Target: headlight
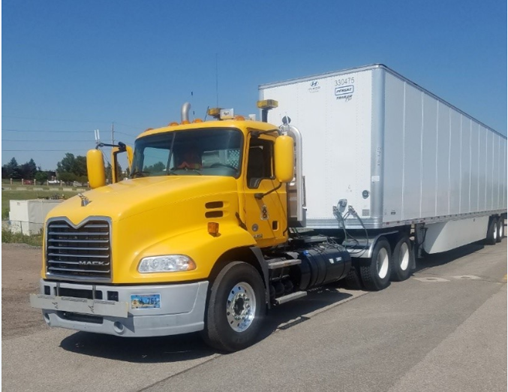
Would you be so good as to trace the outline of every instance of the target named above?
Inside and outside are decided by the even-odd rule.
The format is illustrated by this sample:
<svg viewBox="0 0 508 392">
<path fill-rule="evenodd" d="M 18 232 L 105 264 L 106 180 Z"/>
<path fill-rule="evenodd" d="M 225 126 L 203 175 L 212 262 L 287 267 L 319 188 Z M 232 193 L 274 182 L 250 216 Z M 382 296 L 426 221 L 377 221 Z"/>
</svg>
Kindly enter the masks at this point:
<svg viewBox="0 0 508 392">
<path fill-rule="evenodd" d="M 164 256 L 147 257 L 142 259 L 138 267 L 138 271 L 141 273 L 170 272 L 187 271 L 196 269 L 196 265 L 192 259 L 184 255 L 162 255 Z"/>
</svg>

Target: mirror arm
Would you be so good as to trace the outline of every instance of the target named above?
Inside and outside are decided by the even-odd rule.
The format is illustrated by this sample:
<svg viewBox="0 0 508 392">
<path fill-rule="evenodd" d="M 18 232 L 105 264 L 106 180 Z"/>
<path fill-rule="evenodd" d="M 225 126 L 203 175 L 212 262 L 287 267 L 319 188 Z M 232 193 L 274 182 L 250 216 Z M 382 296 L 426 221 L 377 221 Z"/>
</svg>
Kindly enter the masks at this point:
<svg viewBox="0 0 508 392">
<path fill-rule="evenodd" d="M 126 150 L 126 146 L 124 143 L 120 142 L 117 143 L 119 144 L 115 144 L 101 143 L 103 142 L 96 144 L 96 148 L 103 147 L 117 147 L 119 148 L 118 152 L 125 152 Z"/>
<path fill-rule="evenodd" d="M 278 186 L 269 191 L 265 193 L 255 193 L 254 196 L 257 199 L 261 199 L 265 196 L 270 194 L 275 191 L 276 191 L 281 188 L 282 184 L 282 181 Z"/>
</svg>

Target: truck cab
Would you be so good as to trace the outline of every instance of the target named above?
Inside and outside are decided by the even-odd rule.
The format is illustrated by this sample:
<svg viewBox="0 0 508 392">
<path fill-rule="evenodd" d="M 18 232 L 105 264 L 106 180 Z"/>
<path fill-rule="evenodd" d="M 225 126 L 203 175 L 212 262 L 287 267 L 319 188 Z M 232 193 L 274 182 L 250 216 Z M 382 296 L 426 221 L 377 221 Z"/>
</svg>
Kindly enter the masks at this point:
<svg viewBox="0 0 508 392">
<path fill-rule="evenodd" d="M 158 129 L 148 129 L 135 140 L 134 151 L 121 144 L 113 149 L 113 184 L 106 185 L 102 151 L 95 149 L 87 154 L 89 178 L 92 189 L 63 203 L 51 211 L 47 218 L 40 286 L 41 294 L 31 296 L 32 306 L 41 308 L 47 325 L 127 337 L 158 336 L 200 331 L 211 345 L 231 352 L 251 344 L 258 331 L 262 317 L 276 290 L 269 285 L 270 269 L 280 269 L 298 264 L 300 260 L 274 259 L 270 267 L 264 252 L 288 241 L 288 207 L 286 186 L 294 176 L 294 140 L 269 123 L 235 117 L 204 122 L 183 120 Z M 129 177 L 118 182 L 116 155 L 127 150 L 131 164 Z"/>
</svg>

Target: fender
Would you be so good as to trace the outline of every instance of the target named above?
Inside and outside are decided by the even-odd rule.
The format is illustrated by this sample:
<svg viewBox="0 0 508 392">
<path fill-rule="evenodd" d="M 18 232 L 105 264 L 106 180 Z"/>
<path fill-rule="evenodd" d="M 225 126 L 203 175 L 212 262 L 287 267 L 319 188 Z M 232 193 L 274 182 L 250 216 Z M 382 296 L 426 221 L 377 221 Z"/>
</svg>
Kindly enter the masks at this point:
<svg viewBox="0 0 508 392">
<path fill-rule="evenodd" d="M 133 284 L 140 283 L 153 283 L 194 281 L 207 279 L 216 261 L 229 249 L 240 247 L 251 247 L 256 246 L 256 242 L 250 234 L 233 222 L 220 223 L 219 233 L 216 237 L 209 234 L 205 226 L 169 237 L 157 243 L 151 245 L 131 256 L 132 260 L 128 270 L 118 271 L 114 277 L 114 281 L 128 281 Z M 140 274 L 137 270 L 139 263 L 144 257 L 163 255 L 182 254 L 191 258 L 195 261 L 197 268 L 192 271 Z"/>
</svg>

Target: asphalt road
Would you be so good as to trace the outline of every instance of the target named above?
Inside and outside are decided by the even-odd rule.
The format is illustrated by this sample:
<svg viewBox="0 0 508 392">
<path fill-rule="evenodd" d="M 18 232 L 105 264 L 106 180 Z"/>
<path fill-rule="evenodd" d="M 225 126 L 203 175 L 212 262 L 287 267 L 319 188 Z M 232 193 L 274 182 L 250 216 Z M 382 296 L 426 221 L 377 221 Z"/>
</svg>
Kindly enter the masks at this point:
<svg viewBox="0 0 508 392">
<path fill-rule="evenodd" d="M 28 306 L 28 293 L 36 288 L 40 266 L 40 250 L 4 244 L 2 251 L 2 391 L 180 391 L 387 391 L 391 392 L 412 391 L 507 391 L 507 342 L 506 239 L 500 244 L 485 247 L 473 245 L 441 255 L 427 258 L 408 281 L 393 284 L 386 290 L 374 293 L 331 288 L 312 293 L 306 298 L 288 303 L 269 314 L 261 341 L 252 347 L 234 354 L 222 355 L 206 347 L 195 334 L 173 337 L 130 340 L 46 327 L 39 312 Z"/>
</svg>

